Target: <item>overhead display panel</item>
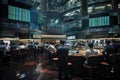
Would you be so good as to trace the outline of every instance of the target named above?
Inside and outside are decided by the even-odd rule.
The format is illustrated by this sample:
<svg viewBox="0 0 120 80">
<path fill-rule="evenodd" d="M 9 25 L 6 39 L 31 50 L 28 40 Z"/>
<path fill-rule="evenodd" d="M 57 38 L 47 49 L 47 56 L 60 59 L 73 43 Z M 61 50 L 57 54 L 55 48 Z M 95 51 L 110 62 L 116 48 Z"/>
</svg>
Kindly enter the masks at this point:
<svg viewBox="0 0 120 80">
<path fill-rule="evenodd" d="M 99 17 L 89 18 L 89 27 L 99 27 L 106 26 L 110 25 L 110 17 L 108 16 L 101 16 Z"/>
<path fill-rule="evenodd" d="M 17 7 L 9 5 L 8 8 L 8 19 L 15 20 L 19 21 L 30 22 L 30 10 L 29 10 L 22 8 Z"/>
</svg>

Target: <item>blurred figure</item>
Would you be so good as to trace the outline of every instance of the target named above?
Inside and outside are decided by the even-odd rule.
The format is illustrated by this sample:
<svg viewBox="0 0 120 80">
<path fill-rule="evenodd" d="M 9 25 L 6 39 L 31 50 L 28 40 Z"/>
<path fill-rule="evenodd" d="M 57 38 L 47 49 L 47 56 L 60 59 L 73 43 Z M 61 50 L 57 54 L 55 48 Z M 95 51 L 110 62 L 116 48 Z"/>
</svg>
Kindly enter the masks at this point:
<svg viewBox="0 0 120 80">
<path fill-rule="evenodd" d="M 5 43 L 5 49 L 6 53 L 10 51 L 10 45 L 7 43 Z"/>
<path fill-rule="evenodd" d="M 88 49 L 89 49 L 89 46 L 88 45 L 89 41 L 86 41 L 85 44 L 85 48 Z"/>
<path fill-rule="evenodd" d="M 30 42 L 28 45 L 28 47 L 27 47 L 29 51 L 31 56 L 35 59 L 36 59 L 35 49 L 35 45 L 34 42 Z"/>
<path fill-rule="evenodd" d="M 35 47 L 34 43 L 32 42 L 31 41 L 28 45 L 29 50 L 30 49 L 34 49 Z"/>
<path fill-rule="evenodd" d="M 57 49 L 58 65 L 59 75 L 59 80 L 71 80 L 69 78 L 68 65 L 67 66 L 68 58 L 69 48 L 63 44 L 65 44 L 65 41 L 63 40 L 60 41 L 61 44 Z"/>
<path fill-rule="evenodd" d="M 113 54 L 115 54 L 115 50 L 113 45 L 110 45 L 110 40 L 106 40 L 105 43 L 105 45 L 103 49 L 103 55 L 106 61 L 109 62 L 109 56 Z"/>
<path fill-rule="evenodd" d="M 115 51 L 114 53 L 117 54 L 119 49 L 119 44 L 117 44 L 116 40 L 112 40 L 111 43 L 112 46 L 114 47 Z"/>
<path fill-rule="evenodd" d="M 88 45 L 89 49 L 88 49 L 84 51 L 84 55 L 86 58 L 90 56 L 93 56 L 102 55 L 98 49 L 94 49 L 94 47 L 93 43 L 89 42 Z"/>
<path fill-rule="evenodd" d="M 48 62 L 50 65 L 53 65 L 53 63 L 52 59 L 54 56 L 57 50 L 56 49 L 53 42 L 49 42 L 51 43 L 48 45 L 47 51 L 48 50 L 47 54 Z"/>
<path fill-rule="evenodd" d="M 20 43 L 19 47 L 18 45 L 18 49 L 25 49 L 26 47 L 23 43 Z"/>
<path fill-rule="evenodd" d="M 5 44 L 6 43 L 2 42 L 0 44 L 0 62 L 1 60 L 0 64 L 1 62 L 3 66 L 4 65 L 5 57 L 6 57 L 5 48 Z"/>
</svg>

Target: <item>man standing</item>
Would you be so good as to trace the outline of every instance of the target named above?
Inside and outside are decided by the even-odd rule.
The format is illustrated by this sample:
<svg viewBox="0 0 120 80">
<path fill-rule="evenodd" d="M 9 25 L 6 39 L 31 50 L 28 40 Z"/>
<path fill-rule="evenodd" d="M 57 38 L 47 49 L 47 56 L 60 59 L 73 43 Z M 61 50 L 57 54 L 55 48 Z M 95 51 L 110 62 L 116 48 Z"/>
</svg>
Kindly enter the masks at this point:
<svg viewBox="0 0 120 80">
<path fill-rule="evenodd" d="M 109 57 L 113 54 L 115 54 L 115 50 L 113 45 L 110 45 L 110 40 L 106 40 L 105 43 L 106 47 L 105 45 L 103 49 L 103 54 L 107 62 L 111 61 L 109 59 Z"/>
<path fill-rule="evenodd" d="M 64 40 L 60 40 L 60 44 L 61 44 L 57 49 L 58 65 L 59 75 L 59 80 L 70 80 L 69 77 L 68 67 L 67 62 L 68 64 L 68 58 L 69 48 L 63 44 L 65 44 L 65 41 Z"/>
</svg>

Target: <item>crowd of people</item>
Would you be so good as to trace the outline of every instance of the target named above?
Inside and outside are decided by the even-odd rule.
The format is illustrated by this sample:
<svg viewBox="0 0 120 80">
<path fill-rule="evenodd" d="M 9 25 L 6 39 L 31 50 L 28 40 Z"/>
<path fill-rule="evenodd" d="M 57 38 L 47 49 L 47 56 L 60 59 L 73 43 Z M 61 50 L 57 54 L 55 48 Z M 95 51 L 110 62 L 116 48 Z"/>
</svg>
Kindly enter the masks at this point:
<svg viewBox="0 0 120 80">
<path fill-rule="evenodd" d="M 53 58 L 56 57 L 58 58 L 58 62 L 59 78 L 61 80 L 65 80 L 61 78 L 66 78 L 65 79 L 69 80 L 67 68 L 67 61 L 69 54 L 69 50 L 70 50 L 69 46 L 66 46 L 65 44 L 65 40 L 60 40 L 60 43 L 58 44 L 54 42 L 52 42 L 52 41 L 48 43 L 48 42 L 43 43 L 39 44 L 38 42 L 29 42 L 29 44 L 24 44 L 22 43 L 18 44 L 12 43 L 10 44 L 3 42 L 0 43 L 0 62 L 1 64 L 5 63 L 6 56 L 10 55 L 11 56 L 13 61 L 14 61 L 13 56 L 14 50 L 16 50 L 20 51 L 26 49 L 28 51 L 30 51 L 31 54 L 34 58 L 35 59 L 37 58 L 37 54 L 43 54 L 48 61 L 48 64 L 52 65 L 53 63 Z M 72 55 L 82 54 L 79 56 L 84 56 L 86 59 L 91 56 L 97 56 L 102 55 L 107 63 L 109 60 L 109 56 L 113 54 L 115 54 L 115 55 L 120 53 L 120 43 L 119 43 L 114 40 L 105 40 L 105 43 L 102 49 L 102 51 L 101 51 L 94 46 L 96 46 L 93 42 L 89 41 L 85 41 L 87 42 L 85 43 L 82 42 L 82 44 L 80 43 L 75 46 L 76 49 L 79 50 L 78 52 Z M 83 50 L 82 53 L 80 52 L 79 51 L 82 50 Z M 64 73 L 64 77 L 62 77 L 63 75 Z M 30 53 L 26 53 L 28 54 Z"/>
</svg>

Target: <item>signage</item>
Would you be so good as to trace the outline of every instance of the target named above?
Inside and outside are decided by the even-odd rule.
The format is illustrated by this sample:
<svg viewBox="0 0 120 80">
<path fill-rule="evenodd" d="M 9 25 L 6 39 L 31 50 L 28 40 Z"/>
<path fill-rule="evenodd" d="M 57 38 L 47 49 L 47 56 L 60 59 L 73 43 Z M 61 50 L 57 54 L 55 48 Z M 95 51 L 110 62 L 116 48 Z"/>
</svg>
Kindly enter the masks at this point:
<svg viewBox="0 0 120 80">
<path fill-rule="evenodd" d="M 41 38 L 41 36 L 37 34 L 33 34 L 33 38 Z"/>
<path fill-rule="evenodd" d="M 68 36 L 67 39 L 76 39 L 76 37 L 74 36 Z"/>
</svg>

